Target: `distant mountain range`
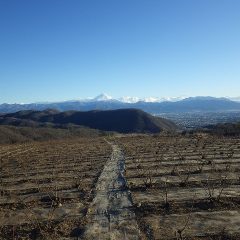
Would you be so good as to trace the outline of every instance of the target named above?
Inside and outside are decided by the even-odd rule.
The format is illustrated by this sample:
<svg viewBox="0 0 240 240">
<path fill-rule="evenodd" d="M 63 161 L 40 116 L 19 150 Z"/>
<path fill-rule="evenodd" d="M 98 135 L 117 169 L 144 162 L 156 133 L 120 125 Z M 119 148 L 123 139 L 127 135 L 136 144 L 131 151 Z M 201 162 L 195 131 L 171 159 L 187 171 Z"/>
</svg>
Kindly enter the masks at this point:
<svg viewBox="0 0 240 240">
<path fill-rule="evenodd" d="M 198 112 L 208 112 L 235 111 L 240 111 L 240 98 L 235 98 L 234 101 L 228 98 L 201 97 L 179 98 L 147 98 L 143 99 L 134 97 L 124 97 L 119 99 L 115 99 L 105 94 L 101 94 L 95 98 L 84 99 L 50 103 L 41 103 L 19 104 L 0 104 L 0 113 L 8 113 L 15 112 L 23 110 L 38 110 L 55 109 L 59 111 L 67 111 L 72 110 L 79 111 L 102 110 L 110 110 L 130 108 L 140 109 L 147 112 L 152 114 L 171 113 Z"/>
<path fill-rule="evenodd" d="M 54 110 L 49 109 L 44 111 L 34 111 L 30 110 L 24 111 L 20 111 L 15 113 L 3 114 L 0 117 L 0 125 L 7 125 L 25 127 L 48 127 L 57 128 L 61 127 L 64 128 L 71 127 L 82 126 L 105 131 L 111 131 L 123 133 L 156 133 L 160 132 L 164 130 L 168 131 L 172 131 L 177 130 L 177 126 L 169 120 L 164 119 L 159 117 L 155 117 L 147 113 L 140 110 L 134 109 L 125 109 L 102 111 L 89 111 L 85 112 L 79 111 L 71 111 L 61 112 Z"/>
<path fill-rule="evenodd" d="M 172 102 L 177 101 L 184 99 L 184 97 L 165 97 L 161 98 L 157 97 L 146 97 L 148 98 L 131 97 L 127 96 L 115 99 L 110 96 L 106 94 L 100 94 L 100 95 L 94 98 L 90 99 L 85 99 L 86 102 L 87 101 L 117 101 L 125 103 L 129 103 L 146 102 L 163 102 L 168 101 Z M 80 100 L 83 101 L 85 101 L 84 100 Z"/>
</svg>

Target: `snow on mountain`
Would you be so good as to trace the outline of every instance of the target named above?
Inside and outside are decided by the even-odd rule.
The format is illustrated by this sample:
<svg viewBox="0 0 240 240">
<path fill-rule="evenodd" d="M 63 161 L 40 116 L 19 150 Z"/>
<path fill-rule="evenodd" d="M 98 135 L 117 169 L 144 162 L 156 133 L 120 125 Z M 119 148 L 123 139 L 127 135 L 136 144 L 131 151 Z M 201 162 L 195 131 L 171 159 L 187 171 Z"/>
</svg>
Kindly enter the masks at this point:
<svg viewBox="0 0 240 240">
<path fill-rule="evenodd" d="M 127 96 L 123 97 L 117 99 L 121 102 L 128 103 L 135 103 L 140 101 L 140 98 L 136 97 L 132 97 Z"/>
<path fill-rule="evenodd" d="M 144 111 L 156 114 L 160 112 L 187 112 L 198 111 L 202 112 L 209 111 L 233 111 L 240 110 L 240 103 L 239 98 L 234 98 L 235 102 L 231 101 L 230 98 L 226 98 L 206 97 L 206 96 L 183 98 L 185 97 L 160 97 L 146 97 L 148 98 L 131 97 L 113 98 L 106 94 L 102 94 L 94 98 L 88 98 L 76 100 L 48 103 L 43 103 L 18 104 L 0 104 L 0 112 L 7 113 L 11 112 L 15 112 L 23 110 L 32 110 L 55 109 L 61 111 L 73 110 L 80 111 L 88 111 L 97 109 L 106 110 L 122 108 L 138 108 Z M 172 103 L 170 104 L 163 103 L 167 101 Z"/>
<path fill-rule="evenodd" d="M 125 103 L 134 103 L 141 102 L 152 103 L 170 102 L 175 102 L 183 100 L 208 100 L 217 99 L 228 100 L 226 99 L 233 101 L 240 102 L 240 97 L 225 97 L 219 98 L 203 96 L 191 97 L 182 96 L 178 97 L 147 97 L 143 98 L 137 97 L 125 96 L 118 98 L 114 98 L 111 96 L 107 94 L 103 93 L 95 97 L 90 97 L 83 99 L 69 100 L 64 102 L 77 102 L 75 101 L 83 102 L 112 101 L 117 101 Z M 40 102 L 43 103 L 45 102 Z M 50 103 L 52 102 L 47 102 Z"/>
<path fill-rule="evenodd" d="M 137 97 L 125 96 L 118 98 L 114 98 L 107 94 L 103 93 L 94 98 L 81 99 L 80 101 L 84 102 L 93 101 L 119 101 L 125 103 L 133 103 L 142 102 L 151 103 L 156 102 L 154 103 L 167 102 L 175 102 L 180 101 L 185 99 L 188 100 L 201 100 L 220 99 L 224 100 L 228 99 L 233 101 L 240 102 L 240 97 L 233 97 L 219 98 L 202 96 L 192 97 L 189 98 L 185 96 L 175 97 L 142 97 L 144 98 Z"/>
<path fill-rule="evenodd" d="M 185 99 L 185 97 L 147 97 L 143 98 L 137 97 L 125 96 L 118 98 L 114 98 L 107 94 L 103 93 L 95 97 L 82 98 L 69 100 L 63 101 L 64 102 L 70 102 L 68 103 L 75 102 L 81 102 L 85 103 L 90 102 L 111 101 L 118 101 L 124 103 L 131 103 L 144 102 L 149 103 L 153 102 L 158 103 L 166 101 L 174 102 L 179 101 Z M 57 103 L 62 102 L 60 101 L 58 102 L 38 102 L 34 104 L 44 104 Z"/>
<path fill-rule="evenodd" d="M 107 101 L 112 100 L 114 99 L 110 96 L 106 94 L 101 94 L 99 95 L 93 99 L 91 100 L 98 101 Z"/>
<path fill-rule="evenodd" d="M 61 102 L 69 103 L 80 102 L 84 103 L 93 102 L 101 102 L 101 101 L 105 102 L 112 101 L 112 102 L 116 101 L 124 103 L 128 103 L 131 104 L 139 102 L 152 103 L 171 102 L 175 102 L 183 100 L 189 101 L 190 100 L 209 100 L 213 99 L 224 100 L 229 100 L 237 102 L 240 102 L 240 96 L 238 97 L 227 97 L 219 98 L 202 96 L 192 97 L 181 96 L 179 97 L 141 97 L 137 97 L 125 96 L 118 98 L 114 98 L 111 96 L 107 94 L 103 93 L 95 97 L 81 98 L 69 100 L 62 101 L 50 102 L 45 101 L 32 103 L 31 104 L 41 105 L 42 104 L 46 104 L 63 103 Z M 25 105 L 25 103 L 14 103 L 20 105 Z"/>
<path fill-rule="evenodd" d="M 155 97 L 148 97 L 144 98 L 134 97 L 124 96 L 126 97 L 122 97 L 118 99 L 120 101 L 126 103 L 134 103 L 139 102 L 139 101 L 148 103 L 155 102 L 162 102 L 167 101 L 174 102 L 179 101 L 185 99 L 185 97 L 161 97 L 163 98 Z"/>
<path fill-rule="evenodd" d="M 137 97 L 123 96 L 125 97 L 118 98 L 118 102 L 119 101 L 126 103 L 136 103 L 141 101 L 142 102 L 159 102 L 159 98 L 153 97 L 141 98 Z"/>
<path fill-rule="evenodd" d="M 158 102 L 161 100 L 159 98 L 155 97 L 148 97 L 141 100 L 144 102 Z"/>
<path fill-rule="evenodd" d="M 162 98 L 154 97 L 148 97 L 143 99 L 142 100 L 142 101 L 147 102 L 166 102 L 164 101 L 172 102 L 176 102 L 184 99 L 187 97 L 160 97 Z"/>
<path fill-rule="evenodd" d="M 231 99 L 229 100 L 240 102 L 240 97 L 228 97 L 228 99 Z"/>
<path fill-rule="evenodd" d="M 175 102 L 180 101 L 187 98 L 186 96 L 181 96 L 179 97 L 170 97 L 162 98 L 162 101 L 166 101 Z"/>
</svg>

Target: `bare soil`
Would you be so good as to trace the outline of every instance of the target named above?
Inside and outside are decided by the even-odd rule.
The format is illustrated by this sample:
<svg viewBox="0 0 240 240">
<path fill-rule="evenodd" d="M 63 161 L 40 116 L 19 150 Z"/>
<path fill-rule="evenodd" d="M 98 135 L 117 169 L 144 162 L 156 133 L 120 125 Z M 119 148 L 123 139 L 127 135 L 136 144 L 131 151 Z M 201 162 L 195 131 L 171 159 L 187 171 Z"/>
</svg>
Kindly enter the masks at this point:
<svg viewBox="0 0 240 240">
<path fill-rule="evenodd" d="M 96 195 L 88 210 L 88 216 L 89 220 L 84 237 L 86 239 L 127 239 L 131 240 L 140 239 L 140 232 L 135 218 L 135 214 L 132 209 L 132 201 L 130 193 L 126 187 L 127 185 L 124 176 L 124 156 L 120 148 L 116 144 L 111 144 L 113 150 L 111 158 L 107 161 L 103 170 L 98 180 L 96 187 Z"/>
</svg>

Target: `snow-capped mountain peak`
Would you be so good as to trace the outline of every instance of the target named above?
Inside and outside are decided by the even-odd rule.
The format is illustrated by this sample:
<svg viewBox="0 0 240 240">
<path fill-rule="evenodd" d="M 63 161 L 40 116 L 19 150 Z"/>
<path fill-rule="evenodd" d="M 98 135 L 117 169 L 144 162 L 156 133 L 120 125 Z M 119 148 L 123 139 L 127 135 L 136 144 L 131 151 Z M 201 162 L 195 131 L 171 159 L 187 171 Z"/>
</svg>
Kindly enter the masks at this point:
<svg viewBox="0 0 240 240">
<path fill-rule="evenodd" d="M 140 98 L 136 97 L 132 97 L 127 96 L 123 97 L 122 97 L 118 99 L 118 101 L 126 103 L 135 103 L 140 101 Z"/>
<path fill-rule="evenodd" d="M 99 95 L 92 100 L 96 101 L 104 101 L 113 100 L 113 98 L 112 97 L 108 95 L 103 93 L 104 94 L 102 94 Z"/>
<path fill-rule="evenodd" d="M 160 102 L 160 99 L 156 97 L 148 97 L 141 100 L 144 102 Z"/>
<path fill-rule="evenodd" d="M 77 101 L 82 102 L 91 102 L 110 101 L 116 101 L 124 103 L 135 103 L 139 102 L 154 103 L 158 103 L 167 101 L 172 102 L 174 102 L 182 100 L 186 98 L 187 97 L 141 97 L 143 98 L 137 97 L 125 96 L 117 98 L 113 98 L 113 97 L 107 94 L 103 93 L 95 97 L 90 97 L 83 99 L 78 99 L 67 101 L 68 102 L 73 102 Z"/>
<path fill-rule="evenodd" d="M 126 103 L 136 103 L 141 101 L 142 102 L 149 102 L 147 103 L 154 102 L 159 102 L 160 100 L 160 99 L 156 97 L 151 97 L 143 98 L 135 97 L 125 96 L 120 98 L 119 97 L 118 101 Z"/>
<path fill-rule="evenodd" d="M 120 101 L 126 103 L 134 103 L 139 102 L 139 101 L 148 103 L 159 102 L 163 102 L 167 101 L 174 102 L 179 101 L 185 98 L 186 97 L 160 97 L 162 98 L 156 97 L 146 97 L 144 98 L 134 97 L 124 96 L 126 97 L 122 97 L 118 99 Z"/>
</svg>

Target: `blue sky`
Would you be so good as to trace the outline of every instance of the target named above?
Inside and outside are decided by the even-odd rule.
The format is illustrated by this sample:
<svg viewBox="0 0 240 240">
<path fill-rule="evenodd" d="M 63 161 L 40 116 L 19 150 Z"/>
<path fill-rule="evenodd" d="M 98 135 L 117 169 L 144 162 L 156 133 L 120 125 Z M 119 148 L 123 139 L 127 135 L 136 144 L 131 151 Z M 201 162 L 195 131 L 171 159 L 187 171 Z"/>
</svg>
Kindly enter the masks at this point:
<svg viewBox="0 0 240 240">
<path fill-rule="evenodd" d="M 240 96 L 240 0 L 234 0 L 100 0 L 0 0 L 0 102 L 26 102 L 67 100 L 95 96 L 103 92 L 115 97 L 126 96 L 136 96 L 140 97 L 155 96 L 194 96 L 201 95 L 224 96 Z"/>
</svg>

